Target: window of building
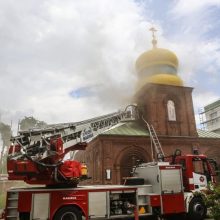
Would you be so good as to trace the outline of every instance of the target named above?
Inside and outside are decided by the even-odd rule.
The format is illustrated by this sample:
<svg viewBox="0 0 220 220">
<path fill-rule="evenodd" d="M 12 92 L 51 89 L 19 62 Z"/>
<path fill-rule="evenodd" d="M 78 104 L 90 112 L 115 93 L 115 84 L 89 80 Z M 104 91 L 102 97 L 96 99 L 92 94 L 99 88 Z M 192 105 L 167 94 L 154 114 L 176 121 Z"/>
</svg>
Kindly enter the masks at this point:
<svg viewBox="0 0 220 220">
<path fill-rule="evenodd" d="M 168 118 L 169 121 L 176 121 L 176 114 L 175 105 L 173 101 L 172 100 L 168 100 L 167 104 Z"/>
<path fill-rule="evenodd" d="M 210 119 L 215 119 L 213 118 L 217 117 L 217 112 L 214 112 L 210 114 Z"/>
<path fill-rule="evenodd" d="M 217 112 L 213 112 L 209 114 L 209 119 L 208 126 L 212 126 L 216 124 L 218 121 L 218 119 L 217 114 L 218 116 Z"/>
</svg>

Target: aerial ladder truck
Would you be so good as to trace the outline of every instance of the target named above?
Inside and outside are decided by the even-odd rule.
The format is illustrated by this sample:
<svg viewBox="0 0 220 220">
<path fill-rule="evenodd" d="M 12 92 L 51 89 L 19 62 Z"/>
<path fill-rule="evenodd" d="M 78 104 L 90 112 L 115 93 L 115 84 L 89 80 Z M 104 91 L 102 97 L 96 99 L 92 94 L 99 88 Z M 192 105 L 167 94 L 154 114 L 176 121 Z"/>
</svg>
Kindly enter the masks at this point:
<svg viewBox="0 0 220 220">
<path fill-rule="evenodd" d="M 8 180 L 21 180 L 37 187 L 15 188 L 7 191 L 6 207 L 3 214 L 4 220 L 63 220 L 116 219 L 133 218 L 136 220 L 140 217 L 173 217 L 173 215 L 187 215 L 189 219 L 200 220 L 204 219 L 206 212 L 205 204 L 200 196 L 195 196 L 195 192 L 206 188 L 209 180 L 213 182 L 215 174 L 212 165 L 205 155 L 183 155 L 177 150 L 175 154 L 170 157 L 165 157 L 163 150 L 153 126 L 148 124 L 146 120 L 140 115 L 135 105 L 131 105 L 126 111 L 118 112 L 97 118 L 76 123 L 68 123 L 52 125 L 39 129 L 33 129 L 26 131 L 20 131 L 18 135 L 12 138 L 12 144 L 9 149 L 8 156 Z M 73 160 L 66 160 L 66 155 L 72 151 L 81 150 L 85 150 L 87 143 L 99 134 L 104 131 L 111 128 L 119 123 L 123 123 L 123 120 L 143 120 L 147 127 L 152 141 L 154 155 L 157 155 L 152 162 L 139 164 L 133 168 L 132 177 L 125 177 L 124 185 L 94 185 L 86 186 L 78 185 L 79 181 L 83 180 L 88 178 L 86 164 Z M 195 165 L 199 168 L 205 168 L 199 173 L 194 169 Z M 39 184 L 44 186 L 38 187 Z"/>
<path fill-rule="evenodd" d="M 29 184 L 42 184 L 48 186 L 58 186 L 62 185 L 75 187 L 78 184 L 80 180 L 87 178 L 87 170 L 86 165 L 74 160 L 65 160 L 65 156 L 69 153 L 79 150 L 85 150 L 88 142 L 89 142 L 99 134 L 124 120 L 134 120 L 137 114 L 133 108 L 132 104 L 127 111 L 121 111 L 84 121 L 73 123 L 68 123 L 49 125 L 44 128 L 37 128 L 19 132 L 17 136 L 11 138 L 12 144 L 9 148 L 7 166 L 9 180 L 22 180 Z"/>
</svg>

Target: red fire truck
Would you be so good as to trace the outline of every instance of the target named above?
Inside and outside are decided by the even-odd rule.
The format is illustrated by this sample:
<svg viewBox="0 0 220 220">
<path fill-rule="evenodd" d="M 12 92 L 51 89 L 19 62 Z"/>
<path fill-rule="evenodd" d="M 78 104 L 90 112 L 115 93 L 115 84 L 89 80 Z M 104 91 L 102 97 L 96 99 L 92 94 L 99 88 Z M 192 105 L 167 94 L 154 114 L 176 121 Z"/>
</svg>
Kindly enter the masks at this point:
<svg viewBox="0 0 220 220">
<path fill-rule="evenodd" d="M 133 177 L 125 178 L 125 185 L 104 185 L 78 186 L 79 181 L 87 178 L 87 172 L 85 164 L 72 160 L 65 160 L 65 155 L 72 151 L 81 150 L 85 149 L 87 142 L 96 135 L 101 132 L 120 122 L 124 119 L 135 120 L 137 111 L 132 108 L 124 112 L 120 112 L 78 123 L 61 124 L 48 127 L 41 129 L 35 129 L 27 131 L 20 131 L 18 136 L 12 138 L 13 145 L 9 148 L 8 159 L 8 180 L 22 180 L 30 184 L 42 184 L 47 186 L 41 187 L 16 188 L 8 190 L 7 195 L 6 207 L 3 214 L 4 219 L 9 220 L 13 220 L 17 219 L 24 220 L 58 220 L 121 219 L 129 217 L 135 218 L 153 216 L 162 216 L 173 217 L 173 215 L 178 215 L 187 214 L 188 219 L 200 220 L 204 219 L 206 212 L 206 208 L 202 199 L 196 192 L 206 188 L 208 181 L 214 182 L 214 171 L 210 162 L 205 155 L 188 155 L 182 156 L 178 150 L 171 158 L 165 158 L 163 151 L 153 127 L 147 124 L 154 145 L 158 160 L 150 163 L 142 163 L 133 168 Z"/>
</svg>

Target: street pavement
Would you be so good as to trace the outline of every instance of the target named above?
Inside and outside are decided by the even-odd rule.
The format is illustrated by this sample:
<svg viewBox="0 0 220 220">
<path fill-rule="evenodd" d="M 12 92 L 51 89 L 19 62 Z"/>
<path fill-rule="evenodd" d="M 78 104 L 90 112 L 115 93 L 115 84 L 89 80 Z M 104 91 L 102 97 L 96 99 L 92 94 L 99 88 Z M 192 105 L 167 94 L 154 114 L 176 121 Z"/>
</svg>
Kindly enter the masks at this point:
<svg viewBox="0 0 220 220">
<path fill-rule="evenodd" d="M 214 219 L 208 218 L 204 219 L 207 220 L 212 220 Z M 0 210 L 0 214 L 1 214 L 3 210 L 1 208 Z M 2 219 L 0 219 L 0 220 L 4 220 Z M 126 217 L 126 219 L 127 219 L 127 218 Z M 146 218 L 146 220 L 147 220 L 147 219 Z"/>
</svg>

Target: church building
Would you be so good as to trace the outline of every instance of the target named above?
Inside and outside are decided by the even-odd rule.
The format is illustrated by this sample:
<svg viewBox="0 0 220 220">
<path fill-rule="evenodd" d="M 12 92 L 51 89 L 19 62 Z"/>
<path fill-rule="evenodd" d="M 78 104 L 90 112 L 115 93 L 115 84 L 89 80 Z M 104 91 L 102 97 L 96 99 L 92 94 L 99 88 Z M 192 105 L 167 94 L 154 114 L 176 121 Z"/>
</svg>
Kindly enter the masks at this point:
<svg viewBox="0 0 220 220">
<path fill-rule="evenodd" d="M 138 81 L 136 86 L 137 90 L 133 97 L 133 103 L 136 103 L 138 108 L 141 113 L 144 120 L 154 127 L 164 152 L 167 156 L 173 154 L 176 149 L 180 149 L 183 154 L 189 154 L 196 153 L 205 154 L 214 159 L 220 163 L 220 135 L 215 133 L 197 129 L 193 107 L 192 94 L 193 88 L 185 86 L 182 80 L 178 75 L 178 57 L 170 50 L 157 47 L 157 41 L 154 34 L 154 28 L 153 31 L 153 41 L 152 39 L 153 48 L 145 52 L 139 56 L 136 62 L 136 69 Z M 133 167 L 138 161 L 149 162 L 154 159 L 152 148 L 152 141 L 148 130 L 144 122 L 141 117 L 138 121 L 126 121 L 115 126 L 101 134 L 91 141 L 85 151 L 78 152 L 76 157 L 78 160 L 85 161 L 88 167 L 89 175 L 93 178 L 86 182 L 90 184 L 118 184 L 123 183 L 123 177 L 130 176 Z"/>
</svg>

